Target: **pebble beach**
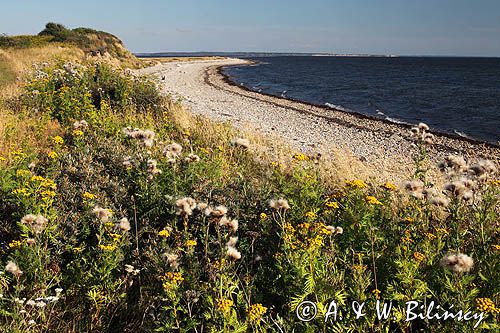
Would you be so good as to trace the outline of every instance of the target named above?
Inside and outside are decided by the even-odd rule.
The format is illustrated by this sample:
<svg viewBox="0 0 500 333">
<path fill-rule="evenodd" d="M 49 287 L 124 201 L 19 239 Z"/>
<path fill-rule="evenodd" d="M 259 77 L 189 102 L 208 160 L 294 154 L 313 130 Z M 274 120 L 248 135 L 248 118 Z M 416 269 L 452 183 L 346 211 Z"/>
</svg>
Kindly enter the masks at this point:
<svg viewBox="0 0 500 333">
<path fill-rule="evenodd" d="M 279 136 L 293 148 L 306 153 L 312 154 L 318 152 L 325 154 L 331 149 L 340 150 L 353 155 L 368 167 L 399 175 L 408 174 L 412 166 L 412 155 L 415 151 L 414 139 L 408 126 L 393 123 L 356 114 L 254 92 L 234 84 L 221 72 L 221 67 L 246 64 L 250 64 L 248 60 L 235 59 L 209 60 L 163 63 L 140 70 L 139 74 L 153 75 L 159 78 L 163 92 L 177 98 L 181 98 L 185 107 L 193 113 L 205 116 L 216 121 L 226 121 L 238 128 L 251 128 L 265 135 Z M 500 162 L 500 149 L 493 145 L 432 132 L 434 136 L 433 143 L 427 147 L 431 161 L 437 162 L 449 154 L 463 155 L 466 159 L 489 159 Z"/>
</svg>

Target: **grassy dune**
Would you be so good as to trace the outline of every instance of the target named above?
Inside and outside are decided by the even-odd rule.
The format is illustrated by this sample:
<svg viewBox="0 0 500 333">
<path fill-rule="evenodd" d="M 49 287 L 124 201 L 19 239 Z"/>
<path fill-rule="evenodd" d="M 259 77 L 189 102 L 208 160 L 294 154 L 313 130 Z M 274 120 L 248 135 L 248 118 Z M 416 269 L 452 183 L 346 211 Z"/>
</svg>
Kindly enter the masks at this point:
<svg viewBox="0 0 500 333">
<path fill-rule="evenodd" d="M 405 320 L 405 301 L 432 301 L 444 307 L 483 313 L 480 329 L 497 331 L 500 296 L 498 257 L 500 253 L 498 230 L 500 184 L 497 166 L 487 161 L 465 160 L 452 155 L 440 166 L 446 185 L 438 187 L 428 174 L 437 167 L 426 161 L 427 126 L 415 129 L 415 172 L 405 184 L 379 183 L 350 174 L 349 161 L 330 162 L 320 157 L 295 153 L 278 141 L 188 114 L 179 103 L 160 95 L 155 82 L 110 65 L 87 58 L 80 49 L 57 49 L 44 60 L 44 49 L 24 49 L 24 57 L 10 53 L 3 72 L 26 73 L 2 99 L 0 114 L 0 330 L 4 332 L 137 332 L 141 331 L 218 332 L 429 332 L 470 332 L 477 321 Z M 314 302 L 318 308 L 317 318 L 308 322 L 298 320 L 295 309 L 304 301 Z M 393 317 L 379 322 L 374 311 L 377 300 L 393 300 Z M 324 323 L 330 301 L 338 303 L 342 321 Z M 358 319 L 350 309 L 351 301 L 366 302 L 367 315 Z"/>
</svg>

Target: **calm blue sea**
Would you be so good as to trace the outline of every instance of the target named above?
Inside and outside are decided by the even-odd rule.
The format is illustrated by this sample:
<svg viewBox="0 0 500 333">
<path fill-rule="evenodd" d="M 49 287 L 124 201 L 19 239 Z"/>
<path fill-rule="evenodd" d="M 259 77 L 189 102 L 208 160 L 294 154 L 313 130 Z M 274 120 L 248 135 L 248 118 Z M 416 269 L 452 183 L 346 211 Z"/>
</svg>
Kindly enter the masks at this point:
<svg viewBox="0 0 500 333">
<path fill-rule="evenodd" d="M 422 121 L 439 130 L 494 143 L 500 142 L 500 58 L 492 58 L 371 57 L 370 57 L 275 56 L 277 57 L 255 57 L 256 65 L 225 68 L 224 72 L 235 82 L 253 90 L 300 100 L 316 104 L 327 105 L 348 111 L 361 113 L 386 119 L 396 122 L 417 123 Z"/>
</svg>

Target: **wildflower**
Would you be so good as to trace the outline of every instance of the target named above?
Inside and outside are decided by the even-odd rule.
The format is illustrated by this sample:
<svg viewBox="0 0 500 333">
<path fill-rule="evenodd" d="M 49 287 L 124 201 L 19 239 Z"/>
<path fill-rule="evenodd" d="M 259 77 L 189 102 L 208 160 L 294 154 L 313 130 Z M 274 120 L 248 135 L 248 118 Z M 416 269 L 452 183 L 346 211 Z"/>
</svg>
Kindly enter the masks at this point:
<svg viewBox="0 0 500 333">
<path fill-rule="evenodd" d="M 6 266 L 4 270 L 12 274 L 17 277 L 18 277 L 24 273 L 21 271 L 16 263 L 12 261 L 9 261 Z"/>
<path fill-rule="evenodd" d="M 220 299 L 218 300 L 217 301 L 217 309 L 222 312 L 227 312 L 233 305 L 234 304 L 232 300 L 228 299 Z"/>
<path fill-rule="evenodd" d="M 267 307 L 265 307 L 261 304 L 257 303 L 259 304 L 254 304 L 249 307 L 248 314 L 250 321 L 258 321 L 267 311 Z"/>
<path fill-rule="evenodd" d="M 184 197 L 186 198 L 179 199 L 175 202 L 177 209 L 177 215 L 186 216 L 191 216 L 193 212 L 193 209 L 197 208 L 196 207 L 196 201 L 192 198 L 188 197 Z"/>
<path fill-rule="evenodd" d="M 57 159 L 59 157 L 58 153 L 54 151 L 51 151 L 47 153 L 47 156 L 51 159 Z"/>
<path fill-rule="evenodd" d="M 440 228 L 436 228 L 436 230 L 437 232 L 442 233 L 448 235 L 449 233 L 446 229 Z"/>
<path fill-rule="evenodd" d="M 79 247 L 75 247 L 71 250 L 75 253 L 79 253 L 83 252 L 83 248 Z"/>
<path fill-rule="evenodd" d="M 197 155 L 192 153 L 190 154 L 186 157 L 185 156 L 185 161 L 189 163 L 193 163 L 198 162 L 202 159 Z"/>
<path fill-rule="evenodd" d="M 234 236 L 236 237 L 230 237 L 229 241 L 225 244 L 229 247 L 235 247 L 237 243 L 238 239 L 238 237 Z"/>
<path fill-rule="evenodd" d="M 174 142 L 174 143 L 167 145 L 163 151 L 164 154 L 167 158 L 169 163 L 175 163 L 177 159 L 181 156 L 182 152 L 182 146 Z"/>
<path fill-rule="evenodd" d="M 61 145 L 64 144 L 64 139 L 60 136 L 56 136 L 52 138 L 52 141 L 53 143 Z"/>
<path fill-rule="evenodd" d="M 109 209 L 105 209 L 98 206 L 95 206 L 93 210 L 92 211 L 93 214 L 103 222 L 108 222 L 110 217 L 111 217 L 112 213 Z"/>
<path fill-rule="evenodd" d="M 326 226 L 326 230 L 330 233 L 335 235 L 338 234 L 343 234 L 343 229 L 342 227 Z"/>
<path fill-rule="evenodd" d="M 277 200 L 270 200 L 269 202 L 269 206 L 274 209 L 279 210 L 281 209 L 286 210 L 290 209 L 290 207 L 288 201 L 282 198 L 281 198 Z"/>
<path fill-rule="evenodd" d="M 489 298 L 477 298 L 476 300 L 475 298 L 476 307 L 482 312 L 488 313 L 489 312 L 495 313 L 496 311 L 498 314 L 499 310 L 498 307 L 497 309 L 493 301 Z"/>
<path fill-rule="evenodd" d="M 56 295 L 60 295 L 63 291 L 63 288 L 57 288 L 55 289 Z"/>
<path fill-rule="evenodd" d="M 31 228 L 31 229 L 35 234 L 39 234 L 44 230 L 46 225 L 49 221 L 44 217 L 42 215 L 38 215 L 28 214 L 21 219 L 21 223 L 26 225 Z"/>
<path fill-rule="evenodd" d="M 380 186 L 387 190 L 391 191 L 395 191 L 397 189 L 396 185 L 392 184 L 394 183 L 388 182 L 386 182 Z"/>
<path fill-rule="evenodd" d="M 73 130 L 72 133 L 73 136 L 78 137 L 85 135 L 83 134 L 85 133 L 81 130 Z"/>
<path fill-rule="evenodd" d="M 457 254 L 451 254 L 446 256 L 441 259 L 441 265 L 457 273 L 468 272 L 473 268 L 474 262 L 472 258 L 464 254 L 459 253 Z"/>
<path fill-rule="evenodd" d="M 170 235 L 170 231 L 166 229 L 161 230 L 158 234 L 160 237 L 164 238 L 168 238 Z"/>
<path fill-rule="evenodd" d="M 166 257 L 167 262 L 170 266 L 171 268 L 175 270 L 178 269 L 179 263 L 178 265 L 177 259 L 178 261 L 178 255 L 176 254 L 170 253 L 168 254 L 164 254 L 165 259 Z"/>
<path fill-rule="evenodd" d="M 133 275 L 137 275 L 140 271 L 139 269 L 135 269 L 135 267 L 131 265 L 125 264 L 125 270 L 126 272 L 131 274 Z"/>
<path fill-rule="evenodd" d="M 115 244 L 103 245 L 105 244 L 101 244 L 98 246 L 102 249 L 100 250 L 107 251 L 113 251 L 119 247 Z"/>
<path fill-rule="evenodd" d="M 221 217 L 227 214 L 228 209 L 224 206 L 220 205 L 221 206 L 217 206 L 214 210 L 214 208 L 208 207 L 205 209 L 205 215 L 215 217 Z"/>
<path fill-rule="evenodd" d="M 370 204 L 375 205 L 382 205 L 382 204 L 376 197 L 372 196 L 368 196 L 364 199 Z"/>
<path fill-rule="evenodd" d="M 176 288 L 184 279 L 181 273 L 177 272 L 168 272 L 161 278 L 164 282 L 163 287 L 167 290 L 171 288 Z"/>
<path fill-rule="evenodd" d="M 466 171 L 468 167 L 467 163 L 463 157 L 456 155 L 451 154 L 446 157 L 444 161 L 439 163 L 438 166 L 439 169 L 444 172 L 448 167 L 456 172 L 462 172 Z"/>
<path fill-rule="evenodd" d="M 408 181 L 403 184 L 403 187 L 414 197 L 418 199 L 422 199 L 423 197 L 423 187 L 424 185 L 422 181 L 418 180 L 414 180 L 412 181 Z"/>
<path fill-rule="evenodd" d="M 250 147 L 250 143 L 248 139 L 241 138 L 237 138 L 232 141 L 233 144 L 242 148 L 247 149 Z"/>
<path fill-rule="evenodd" d="M 31 238 L 27 238 L 26 241 L 27 244 L 30 245 L 34 245 L 36 243 L 35 239 Z"/>
<path fill-rule="evenodd" d="M 317 217 L 316 213 L 315 213 L 311 211 L 305 213 L 305 217 L 311 219 L 316 219 Z"/>
<path fill-rule="evenodd" d="M 203 202 L 199 202 L 198 204 L 197 202 L 197 207 L 195 207 L 199 210 L 203 210 L 207 208 L 208 206 L 208 204 Z"/>
<path fill-rule="evenodd" d="M 329 201 L 325 203 L 325 205 L 330 208 L 333 209 L 339 209 L 339 204 L 337 202 Z"/>
<path fill-rule="evenodd" d="M 481 160 L 480 160 L 476 163 L 470 166 L 468 172 L 472 175 L 473 175 L 479 178 L 477 179 L 483 180 L 497 173 L 497 168 L 494 162 L 493 162 L 489 160 L 483 160 L 485 159 Z"/>
<path fill-rule="evenodd" d="M 229 228 L 232 232 L 236 232 L 238 229 L 238 225 L 239 227 L 238 221 L 234 219 L 229 219 L 225 216 L 224 216 L 220 219 L 219 224 L 221 226 L 225 226 Z"/>
<path fill-rule="evenodd" d="M 423 138 L 423 142 L 428 144 L 432 144 L 434 140 L 434 138 L 435 138 L 433 134 L 429 133 L 425 133 L 422 138 Z"/>
<path fill-rule="evenodd" d="M 364 271 L 366 268 L 366 266 L 364 265 L 352 265 L 352 269 L 356 271 Z"/>
<path fill-rule="evenodd" d="M 500 245 L 495 245 L 497 244 L 491 246 L 495 249 L 495 250 L 500 251 Z"/>
<path fill-rule="evenodd" d="M 433 234 L 428 232 L 424 233 L 424 235 L 430 240 L 436 239 L 438 237 Z"/>
<path fill-rule="evenodd" d="M 152 175 L 154 175 L 161 174 L 162 172 L 161 170 L 157 168 L 157 160 L 153 159 L 149 159 L 147 162 L 147 167 L 148 167 L 147 171 Z"/>
<path fill-rule="evenodd" d="M 32 326 L 35 325 L 36 325 L 36 321 L 32 319 L 28 321 L 28 325 Z"/>
<path fill-rule="evenodd" d="M 405 221 L 409 223 L 415 222 L 413 221 L 415 220 L 411 217 L 405 217 L 404 220 Z"/>
<path fill-rule="evenodd" d="M 431 204 L 442 207 L 447 207 L 449 204 L 449 200 L 445 198 L 441 197 L 434 197 L 429 200 L 429 201 Z"/>
<path fill-rule="evenodd" d="M 188 248 L 195 247 L 197 244 L 197 240 L 187 240 L 185 244 L 187 248 L 188 246 Z"/>
<path fill-rule="evenodd" d="M 16 248 L 21 247 L 22 243 L 20 242 L 22 241 L 16 240 L 14 241 L 13 241 L 8 244 L 9 248 Z"/>
<path fill-rule="evenodd" d="M 457 197 L 461 197 L 464 193 L 466 191 L 466 187 L 463 182 L 459 181 L 453 181 L 455 182 L 447 183 L 444 186 L 444 190 L 450 194 L 448 195 L 451 195 Z"/>
<path fill-rule="evenodd" d="M 123 231 L 129 231 L 131 228 L 129 220 L 125 217 L 121 219 L 118 226 L 119 226 L 119 229 Z"/>
<path fill-rule="evenodd" d="M 262 212 L 260 215 L 260 219 L 263 220 L 267 219 L 267 217 L 268 217 L 266 213 Z"/>
<path fill-rule="evenodd" d="M 428 131 L 429 131 L 429 126 L 426 124 L 422 122 L 418 124 L 418 129 L 423 132 Z"/>
<path fill-rule="evenodd" d="M 26 188 L 21 188 L 17 189 L 15 189 L 11 192 L 13 193 L 11 194 L 22 195 L 26 197 L 30 195 L 30 194 Z"/>
<path fill-rule="evenodd" d="M 24 177 L 29 176 L 31 175 L 31 171 L 22 169 L 20 169 L 16 171 L 16 176 L 19 177 Z"/>
<path fill-rule="evenodd" d="M 82 195 L 83 200 L 84 199 L 93 200 L 97 198 L 98 197 L 94 194 L 88 192 L 84 192 Z"/>
<path fill-rule="evenodd" d="M 421 261 L 425 259 L 425 257 L 422 253 L 418 252 L 414 252 L 413 255 L 413 257 L 416 259 L 414 260 Z"/>
<path fill-rule="evenodd" d="M 74 130 L 83 130 L 87 129 L 88 125 L 88 124 L 85 120 L 82 120 L 74 122 L 73 127 Z"/>
<path fill-rule="evenodd" d="M 231 257 L 232 259 L 237 260 L 241 259 L 241 254 L 234 246 L 228 245 L 227 248 L 227 253 L 226 251 L 227 256 Z"/>
<path fill-rule="evenodd" d="M 355 180 L 346 181 L 345 184 L 348 187 L 362 189 L 362 188 L 366 188 L 368 185 L 361 180 L 357 179 L 353 179 Z"/>
<path fill-rule="evenodd" d="M 305 161 L 309 159 L 306 155 L 302 153 L 298 153 L 293 156 L 294 159 L 298 161 Z"/>
</svg>

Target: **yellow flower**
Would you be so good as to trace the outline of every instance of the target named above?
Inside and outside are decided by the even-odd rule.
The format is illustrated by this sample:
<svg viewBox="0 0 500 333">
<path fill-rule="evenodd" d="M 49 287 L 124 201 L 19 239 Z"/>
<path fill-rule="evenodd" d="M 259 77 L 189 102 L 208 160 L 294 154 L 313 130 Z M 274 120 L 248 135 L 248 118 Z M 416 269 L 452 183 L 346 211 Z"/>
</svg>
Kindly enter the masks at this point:
<svg viewBox="0 0 500 333">
<path fill-rule="evenodd" d="M 390 182 L 387 182 L 380 186 L 387 190 L 391 191 L 395 191 L 397 188 L 395 184 L 394 186 L 394 184 Z"/>
<path fill-rule="evenodd" d="M 60 156 L 56 153 L 58 152 L 52 151 L 51 151 L 46 155 L 51 159 L 56 159 Z"/>
<path fill-rule="evenodd" d="M 193 247 L 197 245 L 197 240 L 187 240 L 185 244 L 188 248 L 191 247 Z"/>
<path fill-rule="evenodd" d="M 255 304 L 251 305 L 248 311 L 248 316 L 250 320 L 251 321 L 255 321 L 260 320 L 263 315 L 267 312 L 267 307 L 264 307 L 262 304 L 258 303 L 259 304 Z"/>
<path fill-rule="evenodd" d="M 20 189 L 15 189 L 11 192 L 14 194 L 18 195 L 29 196 L 30 194 L 27 190 L 26 188 L 18 188 Z"/>
<path fill-rule="evenodd" d="M 415 260 L 420 261 L 424 260 L 425 258 L 425 257 L 422 253 L 418 252 L 414 252 L 413 255 L 415 259 Z"/>
<path fill-rule="evenodd" d="M 11 152 L 10 153 L 11 155 L 16 156 L 26 156 L 26 154 L 24 153 L 22 148 L 20 148 Z"/>
<path fill-rule="evenodd" d="M 217 146 L 216 148 L 221 152 L 225 151 L 224 150 L 222 146 Z"/>
<path fill-rule="evenodd" d="M 426 233 L 423 234 L 429 239 L 432 240 L 437 238 L 438 237 L 434 235 L 434 234 L 426 232 Z"/>
<path fill-rule="evenodd" d="M 72 135 L 76 137 L 83 136 L 84 134 L 84 132 L 80 130 L 73 130 Z"/>
<path fill-rule="evenodd" d="M 330 208 L 334 209 L 338 209 L 339 208 L 339 204 L 337 203 L 338 202 L 328 201 L 325 205 Z"/>
<path fill-rule="evenodd" d="M 490 180 L 489 183 L 490 185 L 495 186 L 500 186 L 500 180 Z"/>
<path fill-rule="evenodd" d="M 316 219 L 317 217 L 316 213 L 315 213 L 311 211 L 307 212 L 306 211 L 305 215 L 307 218 L 312 219 Z"/>
<path fill-rule="evenodd" d="M 404 237 L 400 239 L 402 240 L 401 241 L 404 243 L 413 243 L 414 241 L 409 237 Z"/>
<path fill-rule="evenodd" d="M 379 289 L 375 289 L 371 292 L 374 294 L 377 299 L 378 299 L 381 293 L 381 291 Z"/>
<path fill-rule="evenodd" d="M 162 230 L 157 234 L 161 237 L 166 238 L 168 238 L 170 235 L 170 231 L 166 229 L 164 229 Z"/>
<path fill-rule="evenodd" d="M 436 228 L 436 231 L 440 233 L 444 233 L 442 234 L 448 235 L 449 233 L 446 229 L 440 228 Z"/>
<path fill-rule="evenodd" d="M 17 177 L 21 177 L 30 176 L 31 175 L 31 171 L 22 169 L 20 169 L 16 171 L 16 175 Z"/>
<path fill-rule="evenodd" d="M 492 245 L 492 247 L 496 250 L 500 251 L 500 245 Z"/>
<path fill-rule="evenodd" d="M 382 205 L 382 204 L 376 197 L 372 196 L 368 196 L 367 195 L 366 200 L 369 204 L 376 205 Z"/>
<path fill-rule="evenodd" d="M 233 301 L 229 299 L 220 299 L 218 300 L 216 305 L 218 310 L 222 312 L 226 312 L 230 309 L 233 304 Z"/>
<path fill-rule="evenodd" d="M 299 161 L 305 161 L 309 159 L 305 154 L 299 153 L 300 154 L 296 154 L 292 157 L 296 160 Z"/>
<path fill-rule="evenodd" d="M 56 192 L 51 190 L 46 190 L 41 192 L 41 196 L 44 198 L 49 198 L 49 199 L 54 197 L 56 196 Z"/>
<path fill-rule="evenodd" d="M 161 280 L 164 281 L 163 286 L 164 289 L 167 290 L 178 287 L 178 286 L 184 279 L 181 273 L 177 272 L 167 272 L 163 277 L 162 275 Z"/>
<path fill-rule="evenodd" d="M 405 217 L 404 220 L 405 221 L 409 223 L 415 222 L 414 221 L 414 219 L 410 217 Z"/>
<path fill-rule="evenodd" d="M 265 214 L 264 212 L 260 214 L 260 219 L 263 220 L 264 220 L 268 217 L 266 213 Z"/>
<path fill-rule="evenodd" d="M 359 271 L 363 271 L 367 268 L 366 267 L 365 265 L 353 265 L 352 268 L 354 270 Z"/>
<path fill-rule="evenodd" d="M 22 243 L 21 245 L 21 241 L 17 240 L 11 242 L 7 245 L 11 248 L 16 248 L 21 247 Z"/>
<path fill-rule="evenodd" d="M 354 180 L 347 181 L 345 182 L 346 186 L 354 188 L 360 188 L 358 189 L 366 188 L 368 185 L 361 180 L 356 179 Z"/>
<path fill-rule="evenodd" d="M 79 247 L 73 247 L 72 251 L 75 253 L 79 253 L 83 252 L 83 248 Z"/>
<path fill-rule="evenodd" d="M 52 138 L 52 142 L 56 144 L 60 144 L 60 145 L 64 144 L 64 139 L 60 136 L 56 136 Z"/>
<path fill-rule="evenodd" d="M 476 300 L 475 298 L 476 307 L 482 312 L 486 312 L 499 313 L 500 311 L 500 309 L 496 308 L 495 304 L 493 302 L 490 298 L 477 298 Z"/>
<path fill-rule="evenodd" d="M 122 235 L 114 233 L 110 233 L 109 235 L 113 240 L 114 242 L 118 242 L 122 237 Z"/>
<path fill-rule="evenodd" d="M 104 251 L 115 251 L 113 250 L 117 249 L 117 245 L 115 244 L 111 244 L 107 245 L 99 244 L 100 248 Z"/>
<path fill-rule="evenodd" d="M 88 192 L 84 192 L 82 195 L 83 198 L 85 199 L 92 200 L 97 198 L 98 197 L 94 194 Z"/>
</svg>

